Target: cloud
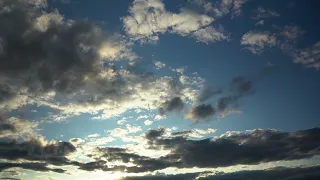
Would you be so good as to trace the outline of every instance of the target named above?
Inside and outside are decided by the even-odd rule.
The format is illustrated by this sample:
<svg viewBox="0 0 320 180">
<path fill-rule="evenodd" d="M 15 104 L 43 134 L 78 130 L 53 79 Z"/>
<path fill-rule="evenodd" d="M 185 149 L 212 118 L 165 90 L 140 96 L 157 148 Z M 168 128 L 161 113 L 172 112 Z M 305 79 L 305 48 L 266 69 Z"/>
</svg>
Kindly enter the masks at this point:
<svg viewBox="0 0 320 180">
<path fill-rule="evenodd" d="M 144 124 L 147 126 L 149 126 L 153 124 L 153 121 L 147 120 L 143 122 L 145 123 Z"/>
<path fill-rule="evenodd" d="M 157 70 L 158 70 L 165 67 L 167 65 L 159 61 L 154 61 L 154 64 Z"/>
<path fill-rule="evenodd" d="M 307 67 L 317 68 L 315 69 L 319 70 L 320 68 L 320 42 L 315 43 L 312 47 L 301 50 L 298 50 L 295 56 L 295 58 L 294 62 L 296 63 L 300 63 Z"/>
<path fill-rule="evenodd" d="M 204 120 L 209 120 L 215 113 L 215 109 L 211 106 L 213 105 L 207 104 L 202 104 L 191 108 L 185 116 L 186 119 L 190 119 L 196 122 L 198 122 Z"/>
<path fill-rule="evenodd" d="M 155 42 L 159 40 L 159 35 L 166 33 L 174 33 L 183 36 L 191 36 L 202 42 L 208 43 L 223 40 L 228 38 L 221 33 L 216 29 L 210 26 L 215 19 L 205 14 L 200 14 L 190 9 L 181 8 L 179 13 L 174 13 L 166 10 L 164 3 L 160 0 L 135 0 L 129 10 L 130 15 L 123 18 L 124 27 L 127 34 L 130 37 L 134 40 L 139 40 L 142 42 Z"/>
<path fill-rule="evenodd" d="M 264 170 L 251 170 L 243 171 L 243 170 L 231 173 L 215 172 L 206 172 L 179 174 L 150 175 L 134 177 L 134 176 L 124 178 L 124 180 L 154 180 L 152 179 L 161 180 L 177 180 L 175 179 L 182 180 L 186 179 L 213 180 L 243 180 L 252 179 L 267 180 L 271 179 L 276 180 L 315 180 L 319 178 L 320 176 L 319 172 L 320 168 L 319 166 L 302 166 L 300 167 L 280 167 L 272 168 Z"/>
<path fill-rule="evenodd" d="M 148 142 L 147 148 L 155 150 L 168 150 L 170 153 L 157 157 L 148 157 L 131 152 L 128 148 L 97 148 L 88 156 L 95 160 L 88 163 L 78 163 L 80 169 L 91 171 L 96 170 L 111 171 L 132 172 L 136 173 L 141 172 L 151 172 L 171 167 L 182 168 L 191 168 L 195 167 L 202 168 L 210 168 L 225 167 L 239 165 L 253 165 L 277 161 L 284 161 L 297 160 L 309 158 L 319 155 L 319 142 L 318 138 L 320 131 L 319 127 L 295 132 L 283 132 L 271 129 L 257 129 L 240 132 L 228 132 L 218 137 L 210 138 L 199 140 L 190 140 L 187 135 L 190 131 L 171 133 L 166 128 L 151 129 L 144 137 Z M 204 134 L 215 132 L 212 129 L 197 131 Z M 117 165 L 109 166 L 108 163 L 114 163 L 117 162 Z"/>
<path fill-rule="evenodd" d="M 276 36 L 269 33 L 270 32 L 263 31 L 265 32 L 250 31 L 248 32 L 242 36 L 241 43 L 241 45 L 246 46 L 245 48 L 252 52 L 254 54 L 261 54 L 265 47 L 273 47 L 275 46 L 277 41 Z"/>
<path fill-rule="evenodd" d="M 263 26 L 265 21 L 264 20 L 260 20 L 254 25 L 257 26 Z"/>
<path fill-rule="evenodd" d="M 36 139 L 33 139 L 21 142 L 16 141 L 7 139 L 6 141 L 0 141 L 0 158 L 10 160 L 17 160 L 22 159 L 32 161 L 42 161 L 52 165 L 69 165 L 72 163 L 64 156 L 66 156 L 76 151 L 76 149 L 71 143 L 67 142 L 47 142 L 40 138 Z"/>
<path fill-rule="evenodd" d="M 202 85 L 199 92 L 198 91 L 197 102 L 203 102 L 207 100 L 216 95 L 218 95 L 222 93 L 222 89 L 218 88 L 214 88 L 205 84 L 203 85 Z"/>
<path fill-rule="evenodd" d="M 105 131 L 107 132 L 111 135 L 109 136 L 118 137 L 124 137 L 125 135 L 132 134 L 142 131 L 141 127 L 139 126 L 133 126 L 129 124 L 127 124 L 126 127 L 126 129 L 122 128 L 114 128 L 116 129 Z"/>
<path fill-rule="evenodd" d="M 71 138 L 69 141 L 71 144 L 77 147 L 78 145 L 84 143 L 85 141 L 83 139 L 79 138 Z"/>
<path fill-rule="evenodd" d="M 95 138 L 101 136 L 97 133 L 93 134 L 91 134 L 86 137 L 90 138 Z"/>
<path fill-rule="evenodd" d="M 221 97 L 218 101 L 218 110 L 223 113 L 227 111 L 228 108 L 234 109 L 238 107 L 239 105 L 238 106 L 238 101 L 239 97 L 235 96 L 229 96 L 225 97 Z"/>
<path fill-rule="evenodd" d="M 190 0 L 189 3 L 189 4 L 194 5 L 198 7 L 202 8 L 204 13 L 212 15 L 214 18 L 218 18 L 222 17 L 231 13 L 232 18 L 241 15 L 242 11 L 242 6 L 248 2 L 248 0 L 221 0 L 213 2 L 212 1 L 204 0 Z"/>
<path fill-rule="evenodd" d="M 102 145 L 105 145 L 116 140 L 115 138 L 108 136 L 110 137 L 93 137 L 86 140 L 89 141 L 84 144 L 84 147 L 88 146 L 93 147 L 98 147 Z"/>
<path fill-rule="evenodd" d="M 248 2 L 248 0 L 222 0 L 221 3 L 220 7 L 222 12 L 226 14 L 230 12 L 231 10 L 232 14 L 232 17 L 235 17 L 241 15 L 242 11 L 242 9 L 241 9 L 244 4 Z"/>
<path fill-rule="evenodd" d="M 162 107 L 159 108 L 159 111 L 161 115 L 163 115 L 167 113 L 168 112 L 179 112 L 183 109 L 184 105 L 184 103 L 180 97 L 175 97 L 167 101 L 162 104 Z"/>
<path fill-rule="evenodd" d="M 127 150 L 120 148 L 97 148 L 93 153 L 88 156 L 93 157 L 97 161 L 82 164 L 80 165 L 80 169 L 90 171 L 96 170 L 111 171 L 131 172 L 135 173 L 142 172 L 155 171 L 153 170 L 163 169 L 168 166 L 168 162 L 163 161 L 159 161 L 155 159 L 144 156 L 141 156 L 133 153 L 127 152 Z M 107 166 L 107 162 L 116 162 L 119 161 L 125 163 L 132 163 L 136 165 L 134 166 L 120 165 L 110 166 L 112 167 Z M 102 160 L 100 159 L 106 159 L 106 161 Z"/>
<path fill-rule="evenodd" d="M 252 93 L 252 87 L 253 89 L 252 81 L 247 78 L 242 76 L 238 76 L 238 77 L 233 78 L 230 85 L 231 86 L 231 90 L 237 95 L 244 95 L 250 93 Z"/>
<path fill-rule="evenodd" d="M 67 170 L 65 170 L 58 168 L 48 168 L 46 163 L 0 163 L 0 172 L 7 169 L 14 168 L 20 168 L 30 170 L 37 171 L 48 172 L 50 171 L 58 173 L 63 173 Z"/>
<path fill-rule="evenodd" d="M 37 129 L 39 125 L 39 123 L 34 121 L 21 120 L 21 119 L 13 117 L 9 118 L 4 117 L 0 115 L 0 138 L 6 138 L 10 137 L 12 139 L 23 138 L 25 139 L 29 137 L 33 137 L 37 135 Z"/>
<path fill-rule="evenodd" d="M 94 115 L 93 119 L 106 119 L 117 116 L 129 109 L 137 108 L 150 110 L 159 108 L 166 99 L 177 96 L 192 102 L 193 93 L 184 93 L 196 91 L 197 86 L 189 84 L 183 84 L 174 77 L 166 76 L 157 76 L 141 68 L 143 62 L 138 61 L 131 49 L 132 43 L 126 40 L 118 34 L 105 32 L 97 25 L 87 20 L 72 20 L 64 18 L 58 11 L 48 12 L 41 6 L 25 6 L 26 1 L 19 0 L 15 1 L 4 1 L 2 9 L 10 9 L 10 11 L 3 11 L 0 15 L 0 24 L 3 28 L 0 32 L 0 59 L 2 63 L 0 70 L 0 111 L 7 113 L 27 105 L 45 106 L 53 111 L 46 120 L 60 121 L 66 118 L 83 114 L 89 114 Z M 121 61 L 122 66 L 118 66 L 116 61 Z M 205 21 L 205 16 L 199 19 Z M 194 78 L 185 76 L 185 78 Z"/>
<path fill-rule="evenodd" d="M 260 20 L 273 17 L 278 17 L 281 15 L 275 11 L 270 10 L 266 9 L 265 9 L 262 7 L 258 7 L 258 8 L 255 12 L 254 10 L 255 16 L 254 15 L 253 19 L 258 20 Z"/>
<path fill-rule="evenodd" d="M 185 131 L 179 132 L 175 132 L 170 134 L 170 136 L 175 137 L 181 136 L 185 137 L 198 138 L 204 138 L 205 135 L 211 134 L 215 132 L 216 132 L 217 129 L 216 129 L 209 128 L 205 130 L 203 129 L 193 129 Z"/>
<path fill-rule="evenodd" d="M 162 134 L 158 134 L 157 138 L 150 138 L 149 142 L 154 148 L 159 149 L 163 148 L 171 150 L 170 154 L 163 158 L 166 160 L 169 159 L 172 161 L 180 163 L 181 167 L 218 167 L 223 167 L 241 164 L 257 164 L 267 162 L 286 160 L 294 160 L 308 158 L 319 155 L 319 142 L 316 137 L 320 134 L 320 128 L 314 128 L 295 132 L 283 132 L 267 129 L 259 129 L 243 132 L 228 132 L 218 138 L 199 140 L 190 140 L 181 137 L 169 138 L 162 138 Z"/>
</svg>

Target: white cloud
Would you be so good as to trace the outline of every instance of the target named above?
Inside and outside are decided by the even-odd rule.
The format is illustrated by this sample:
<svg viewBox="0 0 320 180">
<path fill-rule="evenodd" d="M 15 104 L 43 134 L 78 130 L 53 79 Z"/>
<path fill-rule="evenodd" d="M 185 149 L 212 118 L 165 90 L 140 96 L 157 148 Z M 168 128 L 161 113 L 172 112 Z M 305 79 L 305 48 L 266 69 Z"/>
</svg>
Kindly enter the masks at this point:
<svg viewBox="0 0 320 180">
<path fill-rule="evenodd" d="M 129 124 L 127 124 L 126 127 L 126 129 L 122 128 L 116 128 L 112 130 L 108 130 L 104 132 L 107 132 L 111 135 L 109 136 L 118 137 L 123 137 L 129 134 L 132 134 L 142 131 L 141 127 L 139 126 L 133 126 Z"/>
<path fill-rule="evenodd" d="M 214 131 L 215 133 L 217 129 L 208 128 L 207 130 L 199 129 L 194 129 L 193 128 L 192 133 L 189 134 L 189 137 L 198 138 L 203 138 L 205 135 L 214 133 Z"/>
<path fill-rule="evenodd" d="M 178 34 L 182 36 L 193 36 L 198 40 L 204 42 L 212 42 L 224 39 L 222 38 L 217 38 L 215 34 L 220 34 L 216 29 L 212 28 L 207 28 L 215 19 L 205 14 L 200 14 L 194 11 L 185 8 L 181 8 L 179 13 L 175 13 L 167 11 L 164 4 L 161 0 L 135 0 L 129 10 L 130 15 L 123 18 L 124 27 L 127 34 L 129 36 L 134 40 L 139 40 L 142 42 L 153 42 L 159 39 L 158 35 L 166 33 L 173 33 Z M 198 31 L 195 35 L 194 33 Z M 221 35 L 218 36 L 222 37 Z"/>
<path fill-rule="evenodd" d="M 263 7 L 259 7 L 256 11 L 253 12 L 256 14 L 253 18 L 254 19 L 258 20 L 274 17 L 278 17 L 281 15 L 275 11 L 270 10 L 262 8 Z"/>
<path fill-rule="evenodd" d="M 316 70 L 320 70 L 320 41 L 319 41 L 311 47 L 306 49 L 301 50 L 297 50 L 297 53 L 296 53 L 294 62 L 296 63 L 300 63 L 306 66 L 307 67 L 312 67 L 318 69 Z"/>
<path fill-rule="evenodd" d="M 112 137 L 102 137 L 100 138 L 93 138 L 89 139 L 89 142 L 85 143 L 85 146 L 90 146 L 94 147 L 104 145 L 114 141 L 116 140 Z"/>
<path fill-rule="evenodd" d="M 164 119 L 165 119 L 166 116 L 165 115 L 161 116 L 162 115 L 157 115 L 154 117 L 154 121 L 158 121 Z"/>
<path fill-rule="evenodd" d="M 137 116 L 137 120 L 146 119 L 150 117 L 147 115 L 142 115 L 138 117 Z"/>
<path fill-rule="evenodd" d="M 122 120 L 118 120 L 117 123 L 119 125 L 124 125 L 127 121 L 124 119 L 120 119 Z"/>
<path fill-rule="evenodd" d="M 260 32 L 250 31 L 242 36 L 241 43 L 241 45 L 246 46 L 246 49 L 250 50 L 251 52 L 255 54 L 261 54 L 265 47 L 272 47 L 276 45 L 277 41 L 276 36 L 271 34 L 268 32 Z"/>
<path fill-rule="evenodd" d="M 264 20 L 262 20 L 258 21 L 255 25 L 256 26 L 263 26 L 264 24 Z"/>
<path fill-rule="evenodd" d="M 159 61 L 154 61 L 154 64 L 157 70 L 158 70 L 165 67 L 166 65 L 166 64 Z"/>
<path fill-rule="evenodd" d="M 129 135 L 131 133 L 136 133 L 143 130 L 141 128 L 140 126 L 133 126 L 129 124 L 126 125 L 126 127 Z"/>
<path fill-rule="evenodd" d="M 242 11 L 242 9 L 241 9 L 244 4 L 247 3 L 248 0 L 222 0 L 220 6 L 220 11 L 225 14 L 229 14 L 227 13 L 232 12 L 232 17 L 238 16 L 241 15 Z"/>
<path fill-rule="evenodd" d="M 206 27 L 201 29 L 200 29 L 194 32 L 193 35 L 197 40 L 204 43 L 208 43 L 216 41 L 220 41 L 229 38 L 222 33 L 216 30 L 215 28 L 211 27 Z"/>
<path fill-rule="evenodd" d="M 120 137 L 125 135 L 129 133 L 128 132 L 126 129 L 120 128 L 116 128 L 112 130 L 108 130 L 107 132 L 112 136 L 116 137 Z"/>
<path fill-rule="evenodd" d="M 144 124 L 147 126 L 148 126 L 152 125 L 153 121 L 147 120 L 143 122 L 145 123 Z"/>
<path fill-rule="evenodd" d="M 172 72 L 173 71 L 178 73 L 182 75 L 182 73 L 183 75 L 185 71 L 185 67 L 181 67 L 179 68 L 175 68 L 177 69 L 171 68 Z"/>
<path fill-rule="evenodd" d="M 91 134 L 86 137 L 90 138 L 95 138 L 101 136 L 97 133 L 93 134 Z"/>
</svg>

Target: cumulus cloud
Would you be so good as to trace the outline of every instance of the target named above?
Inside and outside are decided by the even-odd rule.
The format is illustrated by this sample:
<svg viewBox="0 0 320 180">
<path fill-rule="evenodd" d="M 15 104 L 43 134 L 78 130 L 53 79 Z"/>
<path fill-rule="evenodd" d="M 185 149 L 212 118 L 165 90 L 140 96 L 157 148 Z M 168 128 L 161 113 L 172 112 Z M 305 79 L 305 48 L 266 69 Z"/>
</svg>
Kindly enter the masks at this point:
<svg viewBox="0 0 320 180">
<path fill-rule="evenodd" d="M 159 61 L 154 61 L 154 64 L 157 70 L 158 70 L 165 67 L 167 65 Z"/>
<path fill-rule="evenodd" d="M 24 6 L 30 1 L 14 0 L 16 1 L 4 1 L 0 15 L 0 24 L 3 28 L 0 32 L 0 59 L 1 63 L 0 72 L 0 111 L 5 112 L 10 112 L 20 107 L 32 104 L 39 106 L 45 106 L 53 110 L 52 114 L 47 118 L 59 121 L 68 117 L 87 113 L 96 115 L 93 119 L 107 119 L 118 115 L 129 109 L 139 108 L 144 109 L 157 109 L 168 98 L 179 96 L 184 99 L 193 99 L 192 94 L 183 92 L 192 91 L 197 87 L 187 84 L 183 84 L 170 76 L 159 77 L 138 67 L 143 63 L 135 61 L 137 56 L 131 50 L 131 43 L 114 33 L 104 32 L 98 25 L 86 20 L 80 20 L 76 21 L 64 18 L 58 11 L 49 12 L 41 5 Z M 123 65 L 118 67 L 116 61 L 121 61 Z M 200 21 L 207 21 L 205 15 Z M 141 2 L 135 2 L 139 7 Z M 182 26 L 174 26 L 178 28 Z"/>
<path fill-rule="evenodd" d="M 179 13 L 174 13 L 166 10 L 164 3 L 160 0 L 135 0 L 130 7 L 129 10 L 130 15 L 123 18 L 124 27 L 127 34 L 129 36 L 134 40 L 139 40 L 143 42 L 154 42 L 158 40 L 160 34 L 168 33 L 173 33 L 178 34 L 182 36 L 191 36 L 202 42 L 208 43 L 222 40 L 227 39 L 227 36 L 223 35 L 224 34 L 211 26 L 211 25 L 214 20 L 215 19 L 205 14 L 200 14 L 190 9 L 185 8 L 181 8 Z"/>
<path fill-rule="evenodd" d="M 147 120 L 143 122 L 145 123 L 144 124 L 147 126 L 149 126 L 153 124 L 153 121 Z"/>
<path fill-rule="evenodd" d="M 276 45 L 277 41 L 276 36 L 265 31 L 265 32 L 250 31 L 248 32 L 242 36 L 241 43 L 241 45 L 246 46 L 245 48 L 252 52 L 254 54 L 261 54 L 265 47 L 273 47 Z"/>
</svg>

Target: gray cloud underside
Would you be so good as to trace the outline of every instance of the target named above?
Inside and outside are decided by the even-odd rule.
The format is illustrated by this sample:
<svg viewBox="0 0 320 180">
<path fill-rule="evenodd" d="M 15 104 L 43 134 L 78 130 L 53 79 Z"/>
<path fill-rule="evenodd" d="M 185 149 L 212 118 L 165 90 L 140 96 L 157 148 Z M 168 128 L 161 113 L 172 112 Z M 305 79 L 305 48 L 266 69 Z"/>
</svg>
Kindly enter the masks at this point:
<svg viewBox="0 0 320 180">
<path fill-rule="evenodd" d="M 71 143 L 67 142 L 57 142 L 46 144 L 36 139 L 33 139 L 28 141 L 20 142 L 13 140 L 6 140 L 0 142 L 0 158 L 14 161 L 19 160 L 39 161 L 43 161 L 48 164 L 60 166 L 58 165 L 68 165 L 72 163 L 64 156 L 66 156 L 76 151 L 76 149 Z M 27 166 L 16 164 L 18 168 L 19 167 L 30 167 L 26 165 Z M 34 164 L 37 165 L 45 167 L 43 164 Z M 10 166 L 14 167 L 15 164 L 11 164 Z M 6 165 L 9 166 L 9 164 Z"/>
<path fill-rule="evenodd" d="M 65 142 L 43 144 L 38 141 L 27 141 L 20 143 L 12 141 L 0 143 L 0 157 L 14 162 L 9 163 L 2 163 L 2 170 L 14 167 L 44 171 L 52 171 L 64 173 L 61 169 L 47 168 L 47 165 L 61 166 L 66 165 L 72 165 L 87 171 L 101 170 L 106 171 L 116 171 L 137 173 L 142 172 L 152 172 L 170 167 L 185 168 L 199 167 L 202 168 L 209 168 L 224 167 L 236 165 L 252 165 L 269 162 L 288 160 L 296 160 L 310 158 L 320 154 L 320 143 L 319 138 L 320 132 L 320 128 L 316 128 L 293 132 L 282 132 L 274 130 L 268 130 L 259 129 L 242 132 L 228 132 L 217 138 L 211 138 L 200 140 L 190 140 L 184 134 L 189 132 L 177 132 L 168 137 L 164 128 L 150 130 L 144 137 L 148 142 L 148 148 L 155 150 L 165 149 L 171 151 L 167 155 L 157 158 L 153 158 L 132 153 L 125 149 L 108 147 L 104 148 L 96 148 L 88 157 L 92 158 L 96 161 L 86 163 L 74 161 L 71 161 L 65 157 L 76 151 L 76 149 L 72 144 Z M 135 166 L 118 165 L 111 167 L 107 165 L 107 162 L 119 161 L 125 163 L 133 163 Z M 18 160 L 27 160 L 31 163 L 14 163 Z M 43 161 L 43 164 L 36 163 L 36 161 Z"/>
<path fill-rule="evenodd" d="M 209 168 L 224 167 L 236 165 L 254 165 L 268 162 L 290 160 L 298 160 L 312 157 L 320 154 L 320 142 L 318 138 L 320 134 L 320 129 L 316 128 L 294 132 L 282 132 L 274 130 L 267 130 L 259 129 L 243 132 L 229 132 L 216 139 L 191 140 L 182 135 L 185 133 L 175 133 L 170 137 L 164 137 L 165 131 L 164 128 L 150 130 L 145 136 L 149 143 L 149 148 L 157 150 L 163 149 L 172 150 L 168 155 L 157 158 L 152 158 L 131 153 L 124 149 L 118 148 L 98 148 L 95 153 L 89 156 L 97 160 L 89 163 L 79 163 L 80 169 L 91 171 L 95 170 L 114 171 L 113 170 L 137 173 L 140 172 L 150 172 L 170 167 L 185 168 L 199 167 L 202 168 Z M 132 167 L 120 166 L 115 166 L 111 168 L 106 165 L 106 161 L 110 162 L 115 161 L 121 161 L 126 163 L 130 162 L 137 165 Z"/>
<path fill-rule="evenodd" d="M 0 163 L 0 172 L 6 170 L 6 169 L 15 168 L 20 168 L 30 170 L 44 172 L 48 172 L 50 171 L 58 173 L 65 173 L 66 171 L 66 170 L 58 168 L 49 168 L 46 166 L 50 164 L 42 163 Z"/>
</svg>

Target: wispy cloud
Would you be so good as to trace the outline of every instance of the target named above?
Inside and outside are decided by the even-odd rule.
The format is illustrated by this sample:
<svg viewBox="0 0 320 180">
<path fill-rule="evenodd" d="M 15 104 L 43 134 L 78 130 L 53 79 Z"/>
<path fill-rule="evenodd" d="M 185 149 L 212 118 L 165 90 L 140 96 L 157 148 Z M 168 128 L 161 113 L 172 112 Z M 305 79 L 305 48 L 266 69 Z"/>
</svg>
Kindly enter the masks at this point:
<svg viewBox="0 0 320 180">
<path fill-rule="evenodd" d="M 261 54 L 265 47 L 273 47 L 276 45 L 277 41 L 276 36 L 268 32 L 262 32 L 250 31 L 243 35 L 241 41 L 241 45 L 246 46 L 245 48 L 255 54 Z"/>
</svg>

